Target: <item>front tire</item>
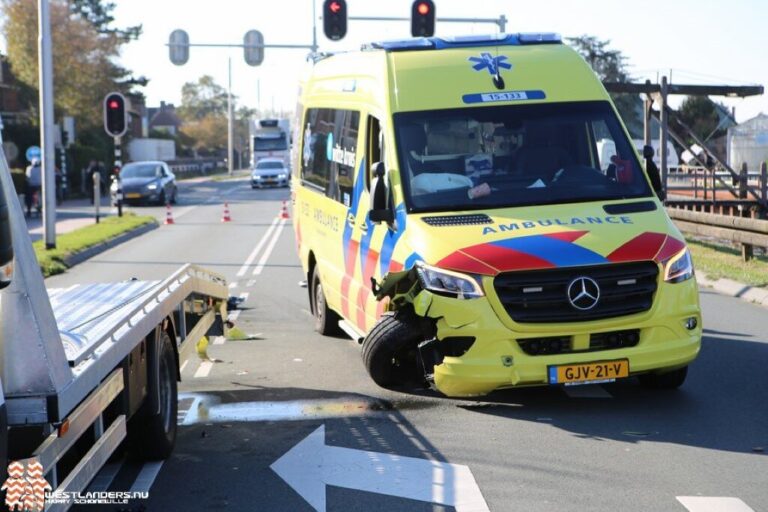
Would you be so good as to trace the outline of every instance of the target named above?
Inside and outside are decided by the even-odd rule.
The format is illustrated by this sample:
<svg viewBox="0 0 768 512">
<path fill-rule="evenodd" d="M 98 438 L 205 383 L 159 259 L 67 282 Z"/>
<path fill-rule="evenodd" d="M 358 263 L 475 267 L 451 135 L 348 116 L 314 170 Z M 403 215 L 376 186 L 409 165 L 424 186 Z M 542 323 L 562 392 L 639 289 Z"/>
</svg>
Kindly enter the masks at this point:
<svg viewBox="0 0 768 512">
<path fill-rule="evenodd" d="M 389 312 L 384 314 L 363 341 L 362 356 L 365 367 L 374 382 L 381 387 L 388 388 L 401 385 L 419 380 L 418 345 L 424 338 L 423 334 L 413 313 L 407 310 L 401 310 L 393 313 Z"/>
<path fill-rule="evenodd" d="M 338 323 L 340 316 L 328 306 L 322 284 L 320 278 L 318 269 L 316 267 L 312 274 L 312 310 L 315 320 L 315 330 L 319 333 L 326 336 L 335 334 L 339 332 Z"/>
<path fill-rule="evenodd" d="M 686 366 L 669 372 L 661 373 L 652 372 L 638 376 L 640 383 L 643 387 L 651 389 L 663 389 L 670 390 L 679 388 L 684 382 L 687 376 L 688 367 Z"/>
<path fill-rule="evenodd" d="M 177 420 L 178 406 L 176 360 L 171 339 L 167 332 L 162 331 L 158 340 L 160 347 L 158 362 L 159 380 L 159 396 L 160 410 L 157 414 L 149 412 L 149 401 L 147 397 L 141 408 L 131 420 L 128 431 L 129 452 L 135 458 L 146 460 L 162 460 L 168 458 L 173 450 L 175 443 L 177 431 Z M 147 371 L 155 371 L 151 367 Z"/>
</svg>

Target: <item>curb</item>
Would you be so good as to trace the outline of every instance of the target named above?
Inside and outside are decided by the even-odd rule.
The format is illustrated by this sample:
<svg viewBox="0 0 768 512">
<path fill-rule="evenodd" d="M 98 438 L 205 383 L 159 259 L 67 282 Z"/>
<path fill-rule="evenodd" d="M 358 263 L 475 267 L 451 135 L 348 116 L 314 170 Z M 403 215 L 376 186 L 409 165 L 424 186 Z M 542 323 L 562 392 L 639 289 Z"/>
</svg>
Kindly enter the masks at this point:
<svg viewBox="0 0 768 512">
<path fill-rule="evenodd" d="M 755 287 L 724 278 L 715 280 L 708 278 L 706 274 L 696 269 L 696 279 L 699 285 L 711 288 L 718 293 L 743 300 L 758 305 L 768 308 L 768 289 L 759 287 Z"/>
<path fill-rule="evenodd" d="M 63 259 L 63 263 L 68 267 L 71 267 L 87 260 L 109 249 L 142 235 L 159 227 L 158 221 L 153 221 L 123 233 L 111 239 L 88 248 L 84 250 L 70 255 Z"/>
</svg>

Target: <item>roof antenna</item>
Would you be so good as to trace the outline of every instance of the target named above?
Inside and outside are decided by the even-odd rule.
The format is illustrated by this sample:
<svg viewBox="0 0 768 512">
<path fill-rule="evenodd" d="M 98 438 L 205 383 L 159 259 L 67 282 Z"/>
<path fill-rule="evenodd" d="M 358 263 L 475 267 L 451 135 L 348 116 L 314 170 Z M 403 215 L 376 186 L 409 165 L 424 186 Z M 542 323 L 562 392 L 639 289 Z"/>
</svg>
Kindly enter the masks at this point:
<svg viewBox="0 0 768 512">
<path fill-rule="evenodd" d="M 494 85 L 497 89 L 501 90 L 505 89 L 505 83 L 503 79 L 500 74 L 499 57 L 499 48 L 497 44 L 496 48 L 495 71 L 495 75 L 491 78 Z"/>
</svg>

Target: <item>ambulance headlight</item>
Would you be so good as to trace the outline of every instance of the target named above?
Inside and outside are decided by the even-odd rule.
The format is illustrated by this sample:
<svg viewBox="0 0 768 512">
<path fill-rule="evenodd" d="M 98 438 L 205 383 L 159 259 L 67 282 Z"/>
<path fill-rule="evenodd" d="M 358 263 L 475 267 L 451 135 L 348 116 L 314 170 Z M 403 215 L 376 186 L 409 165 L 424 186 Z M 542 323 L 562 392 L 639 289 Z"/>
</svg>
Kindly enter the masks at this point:
<svg viewBox="0 0 768 512">
<path fill-rule="evenodd" d="M 672 283 L 679 283 L 691 278 L 694 274 L 693 260 L 687 247 L 664 262 L 665 276 L 665 281 Z"/>
<path fill-rule="evenodd" d="M 438 294 L 463 299 L 475 298 L 485 296 L 480 284 L 476 279 L 469 275 L 429 266 L 422 263 L 417 266 L 417 269 L 420 281 L 423 288 Z"/>
</svg>

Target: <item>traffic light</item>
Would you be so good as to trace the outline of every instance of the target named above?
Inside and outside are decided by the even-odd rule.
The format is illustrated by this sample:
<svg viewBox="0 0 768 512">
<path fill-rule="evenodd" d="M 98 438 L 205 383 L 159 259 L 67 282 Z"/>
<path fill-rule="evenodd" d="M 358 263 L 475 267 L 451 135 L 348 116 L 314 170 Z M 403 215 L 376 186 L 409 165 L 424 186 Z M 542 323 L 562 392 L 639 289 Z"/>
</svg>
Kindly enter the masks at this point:
<svg viewBox="0 0 768 512">
<path fill-rule="evenodd" d="M 411 34 L 415 37 L 430 37 L 434 35 L 435 29 L 435 6 L 433 0 L 415 0 L 412 5 L 411 22 Z"/>
<path fill-rule="evenodd" d="M 346 35 L 347 29 L 347 9 L 346 0 L 325 0 L 323 6 L 323 26 L 326 37 L 332 40 L 340 40 Z"/>
<path fill-rule="evenodd" d="M 113 92 L 106 95 L 104 101 L 104 128 L 108 135 L 114 137 L 119 137 L 125 134 L 127 130 L 126 101 L 124 96 L 118 92 Z"/>
</svg>

